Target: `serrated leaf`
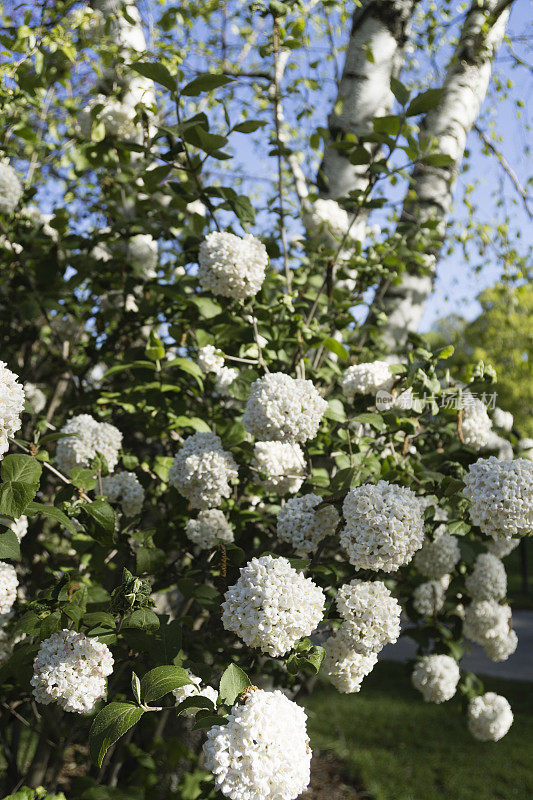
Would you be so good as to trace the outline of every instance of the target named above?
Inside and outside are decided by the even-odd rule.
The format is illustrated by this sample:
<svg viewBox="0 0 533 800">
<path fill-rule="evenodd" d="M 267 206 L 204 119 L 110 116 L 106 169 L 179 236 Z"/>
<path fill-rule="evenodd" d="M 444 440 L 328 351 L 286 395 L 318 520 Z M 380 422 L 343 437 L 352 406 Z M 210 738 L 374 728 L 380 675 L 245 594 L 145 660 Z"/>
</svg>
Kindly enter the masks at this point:
<svg viewBox="0 0 533 800">
<path fill-rule="evenodd" d="M 20 559 L 20 547 L 18 539 L 16 535 L 12 530 L 8 530 L 6 533 L 0 533 L 0 560 L 5 560 L 7 559 L 16 560 Z"/>
<path fill-rule="evenodd" d="M 30 516 L 41 514 L 57 521 L 59 524 L 73 535 L 77 533 L 76 527 L 66 514 L 56 507 L 33 502 L 30 502 L 26 508 L 25 513 Z"/>
<path fill-rule="evenodd" d="M 110 504 L 103 500 L 96 500 L 91 503 L 89 503 L 83 507 L 83 512 L 93 519 L 98 527 L 107 535 L 112 535 L 115 528 L 115 514 L 113 509 Z"/>
<path fill-rule="evenodd" d="M 176 80 L 171 74 L 166 66 L 158 62 L 137 62 L 132 64 L 131 65 L 131 69 L 141 75 L 163 86 L 171 91 L 176 90 Z"/>
<path fill-rule="evenodd" d="M 170 665 L 156 667 L 145 674 L 142 678 L 140 683 L 141 687 L 141 695 L 143 702 L 154 702 L 175 689 L 191 684 L 191 680 L 188 673 L 184 668 Z"/>
<path fill-rule="evenodd" d="M 1 471 L 1 476 L 3 481 L 14 481 L 31 484 L 38 484 L 42 473 L 42 466 L 33 456 L 19 454 L 7 455 L 2 462 Z"/>
<path fill-rule="evenodd" d="M 28 505 L 33 499 L 38 489 L 38 484 L 34 484 L 15 481 L 7 481 L 0 486 L 0 516 L 6 516 L 15 519 L 19 518 L 25 511 Z"/>
<path fill-rule="evenodd" d="M 89 735 L 89 746 L 91 758 L 100 767 L 105 755 L 110 746 L 114 743 L 135 724 L 137 723 L 144 713 L 143 709 L 130 703 L 113 702 L 100 711 L 97 715 L 91 727 Z"/>
<path fill-rule="evenodd" d="M 219 75 L 208 73 L 206 73 L 199 76 L 189 83 L 181 90 L 181 94 L 187 96 L 197 96 L 203 92 L 211 91 L 232 81 L 234 79 L 226 75 Z"/>
<path fill-rule="evenodd" d="M 415 116 L 419 114 L 424 113 L 438 106 L 443 96 L 444 92 L 443 88 L 436 88 L 434 89 L 429 89 L 417 95 L 410 103 L 406 111 L 406 116 Z"/>
<path fill-rule="evenodd" d="M 251 682 L 247 675 L 241 668 L 234 664 L 230 664 L 224 672 L 221 678 L 219 686 L 219 693 L 221 701 L 231 707 L 238 697 L 247 687 L 251 685 Z"/>
</svg>

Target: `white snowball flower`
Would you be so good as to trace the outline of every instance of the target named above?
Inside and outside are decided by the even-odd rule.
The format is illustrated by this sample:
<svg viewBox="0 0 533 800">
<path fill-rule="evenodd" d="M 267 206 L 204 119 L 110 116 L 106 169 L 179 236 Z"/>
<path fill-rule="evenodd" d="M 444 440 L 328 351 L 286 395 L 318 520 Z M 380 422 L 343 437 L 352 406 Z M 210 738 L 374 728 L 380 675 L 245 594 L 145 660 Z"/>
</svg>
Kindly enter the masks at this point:
<svg viewBox="0 0 533 800">
<path fill-rule="evenodd" d="M 340 543 L 347 553 L 350 563 L 359 569 L 382 570 L 389 572 L 395 571 L 401 566 L 410 562 L 415 552 L 421 547 L 424 537 L 424 528 L 421 508 L 418 498 L 410 489 L 380 480 L 376 485 L 366 484 L 350 490 L 343 503 L 343 512 L 346 524 L 340 535 Z"/>
<path fill-rule="evenodd" d="M 192 214 L 196 214 L 203 217 L 207 216 L 207 209 L 205 205 L 201 200 L 197 199 L 197 200 L 191 202 L 187 204 L 186 209 L 188 213 Z"/>
<path fill-rule="evenodd" d="M 533 438 L 526 438 L 522 439 L 518 442 L 518 445 L 521 457 L 529 460 L 533 461 Z"/>
<path fill-rule="evenodd" d="M 34 674 L 31 680 L 35 700 L 45 705 L 56 701 L 66 711 L 81 713 L 87 713 L 91 711 L 98 700 L 106 695 L 106 679 L 113 671 L 113 658 L 108 647 L 94 638 L 88 638 L 85 634 L 67 630 L 61 630 L 42 642 L 34 663 Z"/>
<path fill-rule="evenodd" d="M 147 279 L 152 279 L 156 277 L 156 272 L 158 261 L 158 242 L 150 234 L 138 234 L 131 237 L 128 242 L 127 249 L 127 254 L 128 260 L 135 274 L 140 277 Z"/>
<path fill-rule="evenodd" d="M 244 300 L 257 294 L 260 290 L 265 277 L 265 271 L 268 265 L 268 257 L 266 249 L 262 242 L 251 234 L 240 237 L 230 233 L 214 231 L 208 234 L 200 246 L 198 276 L 202 288 L 212 291 L 214 294 L 239 300 Z"/>
<path fill-rule="evenodd" d="M 411 677 L 413 686 L 422 693 L 425 701 L 439 704 L 452 698 L 455 694 L 460 675 L 460 671 L 458 665 L 454 659 L 446 655 L 431 655 L 420 658 L 416 664 Z"/>
<path fill-rule="evenodd" d="M 446 587 L 441 580 L 432 580 L 421 584 L 413 591 L 413 605 L 416 611 L 421 615 L 431 617 L 438 613 L 443 608 L 445 601 L 445 593 Z"/>
<path fill-rule="evenodd" d="M 345 621 L 344 628 L 350 638 L 354 650 L 364 655 L 368 655 L 373 652 L 378 653 L 386 644 L 396 642 L 400 634 L 400 626 L 401 606 L 382 581 L 366 581 L 355 579 L 350 583 L 342 585 L 337 593 L 336 602 L 339 612 Z"/>
<path fill-rule="evenodd" d="M 505 539 L 492 540 L 485 543 L 485 545 L 488 551 L 496 556 L 500 559 L 503 559 L 516 549 L 520 543 L 521 539 L 517 538 Z"/>
<path fill-rule="evenodd" d="M 472 573 L 466 578 L 465 582 L 466 590 L 473 599 L 478 600 L 484 600 L 493 599 L 500 600 L 505 597 L 507 590 L 507 578 L 504 566 L 500 559 L 491 553 L 482 553 L 476 557 Z"/>
<path fill-rule="evenodd" d="M 283 373 L 269 373 L 253 382 L 243 417 L 243 425 L 248 432 L 260 440 L 291 441 L 304 442 L 315 437 L 322 418 L 327 408 L 327 403 L 319 394 L 311 381 L 302 379 L 295 379 Z"/>
<path fill-rule="evenodd" d="M 5 362 L 0 361 L 0 461 L 6 451 L 7 452 L 9 448 L 9 438 L 14 436 L 21 426 L 21 415 L 23 411 L 25 399 L 24 391 L 22 385 L 18 383 L 18 376 L 6 367 Z"/>
<path fill-rule="evenodd" d="M 302 485 L 306 471 L 304 454 L 298 443 L 268 442 L 256 442 L 254 446 L 254 456 L 251 466 L 259 472 L 258 480 L 267 492 L 277 493 L 281 495 L 289 493 L 295 494 Z"/>
<path fill-rule="evenodd" d="M 460 550 L 457 538 L 447 533 L 443 525 L 442 530 L 436 531 L 435 538 L 431 541 L 426 539 L 422 547 L 414 557 L 414 565 L 419 572 L 426 577 L 433 579 L 439 579 L 453 570 L 460 559 Z"/>
<path fill-rule="evenodd" d="M 7 518 L 0 517 L 0 523 L 4 525 L 15 533 L 20 544 L 23 537 L 27 534 L 28 528 L 28 520 L 27 516 L 23 515 L 15 520 L 11 520 Z"/>
<path fill-rule="evenodd" d="M 468 707 L 468 726 L 471 733 L 476 739 L 483 741 L 498 741 L 508 732 L 513 722 L 513 715 L 511 707 L 507 699 L 493 692 L 488 692 L 471 700 Z"/>
<path fill-rule="evenodd" d="M 347 212 L 333 199 L 328 199 L 318 198 L 304 215 L 304 224 L 309 234 L 315 238 L 320 239 L 328 246 L 333 248 L 338 247 L 344 237 L 348 232 L 350 228 L 350 218 Z"/>
<path fill-rule="evenodd" d="M 17 598 L 18 578 L 14 567 L 6 562 L 0 561 L 0 614 L 8 614 Z"/>
<path fill-rule="evenodd" d="M 483 645 L 485 653 L 489 659 L 495 662 L 502 662 L 507 660 L 516 650 L 518 643 L 518 637 L 514 629 L 507 632 L 489 639 Z"/>
<path fill-rule="evenodd" d="M 112 503 L 121 498 L 121 505 L 124 515 L 130 517 L 136 516 L 141 512 L 145 496 L 145 491 L 134 472 L 120 471 L 112 475 L 102 478 L 102 489 L 104 493 Z"/>
<path fill-rule="evenodd" d="M 355 395 L 358 394 L 364 395 L 369 394 L 374 394 L 380 390 L 390 391 L 394 381 L 394 377 L 390 370 L 390 366 L 387 362 L 381 361 L 374 361 L 376 362 L 364 363 L 355 365 L 348 368 L 343 375 L 341 384 L 342 390 L 349 401 L 353 401 Z"/>
<path fill-rule="evenodd" d="M 485 459 L 479 459 L 472 465 L 464 479 L 465 487 L 463 493 L 470 501 L 470 516 L 472 523 L 476 525 L 486 534 L 496 539 L 528 535 L 533 532 L 533 463 L 526 459 L 521 458 L 505 461 L 492 456 Z"/>
<path fill-rule="evenodd" d="M 191 683 L 173 690 L 177 706 L 188 697 L 196 696 L 203 697 L 211 701 L 216 709 L 217 704 L 218 694 L 217 690 L 209 686 L 203 686 L 200 677 L 193 675 L 188 669 L 188 673 Z M 195 715 L 198 709 L 196 708 L 185 709 L 181 712 L 184 716 L 191 717 Z"/>
<path fill-rule="evenodd" d="M 85 139 L 90 140 L 92 125 L 94 117 L 93 109 L 97 106 L 102 106 L 96 113 L 96 121 L 103 124 L 106 136 L 115 136 L 126 141 L 134 140 L 139 137 L 135 121 L 136 111 L 132 103 L 98 93 L 78 114 L 77 119 L 77 132 Z"/>
<path fill-rule="evenodd" d="M 472 396 L 470 392 L 465 392 L 463 399 L 462 433 L 465 444 L 475 450 L 478 450 L 486 446 L 490 440 L 490 436 L 492 425 L 492 421 L 489 416 L 485 404 L 479 399 Z"/>
<path fill-rule="evenodd" d="M 239 373 L 237 369 L 223 366 L 216 375 L 215 380 L 215 386 L 216 390 L 220 395 L 224 395 L 228 394 L 228 390 L 231 385 L 238 376 Z"/>
<path fill-rule="evenodd" d="M 211 372 L 218 374 L 224 365 L 224 357 L 221 351 L 217 349 L 212 345 L 207 345 L 198 349 L 198 364 L 201 370 L 206 374 Z"/>
<path fill-rule="evenodd" d="M 378 660 L 377 654 L 373 652 L 366 655 L 356 652 L 347 628 L 344 623 L 336 633 L 329 637 L 324 644 L 325 656 L 322 665 L 322 669 L 336 689 L 342 693 L 352 693 L 359 692 L 363 679 L 371 672 Z"/>
<path fill-rule="evenodd" d="M 206 741 L 203 748 L 206 759 L 206 768 L 214 774 L 216 788 L 233 800 L 295 800 L 309 785 L 311 752 L 306 727 L 306 716 L 305 711 L 278 690 L 270 692 L 257 689 L 248 692 L 244 703 L 237 703 L 233 706 L 226 725 L 215 726 L 208 731 Z"/>
<path fill-rule="evenodd" d="M 339 521 L 339 515 L 333 506 L 329 505 L 317 510 L 317 506 L 322 502 L 323 498 L 315 494 L 310 494 L 289 499 L 281 508 L 277 515 L 277 537 L 290 544 L 298 556 L 305 556 L 315 551 L 318 545 L 325 537 L 334 533 Z"/>
<path fill-rule="evenodd" d="M 43 410 L 46 404 L 46 396 L 43 391 L 34 384 L 29 382 L 24 384 L 24 389 L 25 397 L 32 409 L 33 413 L 38 414 Z"/>
<path fill-rule="evenodd" d="M 310 635 L 322 619 L 325 599 L 324 593 L 310 578 L 306 578 L 292 567 L 287 559 L 268 555 L 252 559 L 241 569 L 238 581 L 226 591 L 223 606 L 222 622 L 225 629 L 234 632 L 250 647 L 259 647 L 261 651 L 275 657 L 286 654 L 300 638 Z"/>
<path fill-rule="evenodd" d="M 188 538 L 191 542 L 197 545 L 202 549 L 209 549 L 214 547 L 220 542 L 226 542 L 230 543 L 234 541 L 234 535 L 232 527 L 226 519 L 222 511 L 218 509 L 207 509 L 201 511 L 198 515 L 197 519 L 190 519 L 186 522 L 185 531 Z"/>
<path fill-rule="evenodd" d="M 198 432 L 185 439 L 182 447 L 175 457 L 168 476 L 169 483 L 177 489 L 183 496 L 187 498 L 193 507 L 203 509 L 216 507 L 220 505 L 223 499 L 229 497 L 231 492 L 230 481 L 235 480 L 238 474 L 237 466 L 231 454 L 223 449 L 221 440 L 218 436 L 210 432 Z"/>
<path fill-rule="evenodd" d="M 61 429 L 61 433 L 70 435 L 58 441 L 56 451 L 56 461 L 61 471 L 68 472 L 78 466 L 86 466 L 100 453 L 105 457 L 109 471 L 113 471 L 118 461 L 119 452 L 122 444 L 122 433 L 114 426 L 108 423 L 100 423 L 88 414 L 81 414 L 70 419 Z"/>
<path fill-rule="evenodd" d="M 11 214 L 16 207 L 22 194 L 22 186 L 16 172 L 8 163 L 0 162 L 0 213 L 7 214 Z"/>
<path fill-rule="evenodd" d="M 465 610 L 463 626 L 463 635 L 470 640 L 483 646 L 490 640 L 507 636 L 511 626 L 511 618 L 512 614 L 510 606 L 499 604 L 495 599 L 489 600 L 474 600 Z"/>
<path fill-rule="evenodd" d="M 493 412 L 492 416 L 494 424 L 498 427 L 507 432 L 510 432 L 512 429 L 514 420 L 511 412 L 504 411 L 498 407 L 496 407 Z"/>
</svg>

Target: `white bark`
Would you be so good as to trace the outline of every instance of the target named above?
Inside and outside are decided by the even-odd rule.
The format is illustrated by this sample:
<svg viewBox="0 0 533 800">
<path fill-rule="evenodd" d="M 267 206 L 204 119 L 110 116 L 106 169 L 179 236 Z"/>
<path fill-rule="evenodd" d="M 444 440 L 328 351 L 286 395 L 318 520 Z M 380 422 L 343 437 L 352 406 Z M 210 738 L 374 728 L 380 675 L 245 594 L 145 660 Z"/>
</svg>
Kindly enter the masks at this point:
<svg viewBox="0 0 533 800">
<path fill-rule="evenodd" d="M 330 143 L 326 148 L 318 179 L 322 196 L 337 199 L 356 189 L 364 191 L 368 187 L 369 179 L 367 165 L 352 165 L 344 153 L 335 148 L 335 142 L 342 141 L 349 133 L 360 137 L 372 132 L 374 118 L 389 113 L 395 100 L 390 88 L 391 76 L 396 76 L 402 64 L 412 15 L 416 0 L 367 0 L 354 14 L 350 38 L 346 52 L 344 69 L 339 86 L 335 107 L 328 119 L 330 134 Z M 367 51 L 372 53 L 373 61 L 368 60 Z"/>
<path fill-rule="evenodd" d="M 382 331 L 383 342 L 394 352 L 404 344 L 408 333 L 417 330 L 434 282 L 436 263 L 446 231 L 446 226 L 452 203 L 452 190 L 464 153 L 467 137 L 477 119 L 489 85 L 493 58 L 502 41 L 509 14 L 507 7 L 500 11 L 501 3 L 489 2 L 482 6 L 475 0 L 465 19 L 458 45 L 448 68 L 443 86 L 444 92 L 440 105 L 427 113 L 421 126 L 420 139 L 422 144 L 431 140 L 436 147 L 431 150 L 450 156 L 452 163 L 448 166 L 439 168 L 418 164 L 413 171 L 413 181 L 405 201 L 401 222 L 402 229 L 408 226 L 407 240 L 414 244 L 418 235 L 428 221 L 437 223 L 430 251 L 423 254 L 431 273 L 421 276 L 415 273 L 416 264 L 409 264 L 399 284 L 389 286 L 377 307 L 387 315 L 387 321 Z"/>
</svg>

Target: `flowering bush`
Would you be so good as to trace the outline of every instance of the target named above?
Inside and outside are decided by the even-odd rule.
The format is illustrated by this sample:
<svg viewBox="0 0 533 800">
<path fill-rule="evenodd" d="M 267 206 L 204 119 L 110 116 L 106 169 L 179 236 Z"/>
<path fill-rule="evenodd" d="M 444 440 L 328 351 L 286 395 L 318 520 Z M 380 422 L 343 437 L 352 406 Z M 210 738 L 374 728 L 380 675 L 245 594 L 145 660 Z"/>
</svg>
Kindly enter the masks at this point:
<svg viewBox="0 0 533 800">
<path fill-rule="evenodd" d="M 0 746 L 0 788 L 5 794 L 27 776 L 36 787 L 48 779 L 75 799 L 141 796 L 212 798 L 216 789 L 234 800 L 294 800 L 308 785 L 311 754 L 303 705 L 311 676 L 321 675 L 342 693 L 361 691 L 384 646 L 398 639 L 402 614 L 419 649 L 412 681 L 426 699 L 440 703 L 459 692 L 470 703 L 465 722 L 476 738 L 497 740 L 508 731 L 513 715 L 505 699 L 484 693 L 481 681 L 460 671 L 466 639 L 482 644 L 489 659 L 504 660 L 516 649 L 502 558 L 533 529 L 533 463 L 524 457 L 500 460 L 489 443 L 491 422 L 483 404 L 455 405 L 461 380 L 447 369 L 450 347 L 431 352 L 424 338 L 411 333 L 394 353 L 381 336 L 384 313 L 359 323 L 369 294 L 397 281 L 408 259 L 423 270 L 435 249 L 431 225 L 416 242 L 385 230 L 365 243 L 366 217 L 381 201 L 358 189 L 343 199 L 301 197 L 286 185 L 290 150 L 284 143 L 278 91 L 249 90 L 258 115 L 275 105 L 276 117 L 252 119 L 233 98 L 228 68 L 190 75 L 165 38 L 176 25 L 176 9 L 164 10 L 153 59 L 140 41 L 135 5 L 123 13 L 95 16 L 83 10 L 50 18 L 30 40 L 26 23 L 11 42 L 15 54 L 28 49 L 32 70 L 15 55 L 0 65 L 29 108 L 21 114 L 5 86 L 6 147 L 17 169 L 0 162 L 1 271 L 2 358 L 0 376 L 0 689 L 6 714 Z M 267 126 L 268 149 L 279 162 L 277 201 L 252 198 L 221 165 L 236 155 L 239 140 Z M 405 95 L 397 91 L 402 109 L 393 138 L 377 126 L 368 143 L 344 142 L 351 166 L 376 158 L 372 175 L 396 175 L 400 151 L 416 162 L 439 154 L 418 151 Z M 487 364 L 470 368 L 467 391 L 478 398 L 493 387 L 495 376 Z M 297 24 L 281 30 L 274 6 L 265 14 L 290 49 L 302 42 Z M 519 443 L 502 411 L 493 417 L 514 457 Z M 48 214 L 35 223 L 21 207 L 36 194 Z M 11 772 L 3 769 L 15 742 L 24 742 Z M 269 38 L 256 50 L 272 59 L 275 47 Z M 71 93 L 76 52 L 83 61 Z M 96 53 L 104 66 L 89 72 Z M 24 194 L 17 173 L 26 175 Z"/>
</svg>

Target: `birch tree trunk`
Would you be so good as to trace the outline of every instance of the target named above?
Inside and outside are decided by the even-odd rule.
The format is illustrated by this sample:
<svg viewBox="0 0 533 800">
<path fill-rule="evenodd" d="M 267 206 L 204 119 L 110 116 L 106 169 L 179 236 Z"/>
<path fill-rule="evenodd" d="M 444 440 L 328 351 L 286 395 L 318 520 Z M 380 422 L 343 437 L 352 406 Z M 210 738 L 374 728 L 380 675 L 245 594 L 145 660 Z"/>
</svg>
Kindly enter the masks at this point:
<svg viewBox="0 0 533 800">
<path fill-rule="evenodd" d="M 481 8 L 478 0 L 474 0 L 462 27 L 459 43 L 448 67 L 443 86 L 443 96 L 438 106 L 427 113 L 422 123 L 419 140 L 423 146 L 431 140 L 437 147 L 431 151 L 448 155 L 451 163 L 445 167 L 430 166 L 420 163 L 413 169 L 412 182 L 405 199 L 399 229 L 411 247 L 421 250 L 421 260 L 406 264 L 406 270 L 399 283 L 386 289 L 372 311 L 370 319 L 374 319 L 377 311 L 383 312 L 388 318 L 382 329 L 383 342 L 392 353 L 398 352 L 405 343 L 408 332 L 417 331 L 428 298 L 433 288 L 438 257 L 445 237 L 447 221 L 451 209 L 453 184 L 459 170 L 464 153 L 467 137 L 475 123 L 486 95 L 491 75 L 493 58 L 502 41 L 509 14 L 510 2 L 487 2 Z M 419 275 L 420 261 L 425 262 L 429 274 Z"/>
<path fill-rule="evenodd" d="M 403 62 L 405 45 L 408 38 L 411 20 L 417 0 L 368 0 L 354 12 L 350 38 L 346 52 L 345 63 L 334 108 L 328 119 L 330 138 L 318 176 L 318 185 L 322 196 L 337 199 L 356 189 L 364 191 L 368 187 L 370 178 L 367 165 L 352 165 L 344 153 L 335 147 L 335 143 L 339 143 L 349 134 L 364 136 L 372 132 L 374 118 L 389 113 L 395 100 L 390 88 L 391 76 L 396 76 Z M 369 50 L 373 60 L 366 57 Z"/>
</svg>

